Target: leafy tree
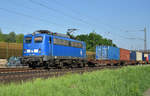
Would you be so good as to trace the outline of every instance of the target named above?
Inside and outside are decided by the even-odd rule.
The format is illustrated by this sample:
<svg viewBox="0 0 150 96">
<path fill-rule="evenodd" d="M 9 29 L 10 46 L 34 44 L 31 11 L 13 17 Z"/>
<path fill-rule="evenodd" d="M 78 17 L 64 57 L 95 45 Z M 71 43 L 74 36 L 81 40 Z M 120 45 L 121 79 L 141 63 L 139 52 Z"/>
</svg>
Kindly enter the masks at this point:
<svg viewBox="0 0 150 96">
<path fill-rule="evenodd" d="M 99 45 L 104 45 L 115 46 L 117 45 L 113 44 L 112 40 L 104 38 L 100 35 L 94 32 L 89 33 L 91 34 L 85 34 L 77 35 L 76 38 L 78 40 L 84 41 L 86 43 L 86 47 L 88 51 L 95 51 L 96 46 Z"/>
<path fill-rule="evenodd" d="M 4 41 L 2 30 L 0 28 L 0 41 Z"/>
<path fill-rule="evenodd" d="M 10 41 L 9 38 L 8 34 L 3 34 L 3 41 L 5 42 L 9 42 Z"/>
<path fill-rule="evenodd" d="M 10 32 L 8 35 L 10 42 L 16 42 L 16 33 L 14 32 Z"/>
<path fill-rule="evenodd" d="M 14 43 L 18 42 L 16 43 L 23 43 L 24 34 L 16 34 L 15 32 L 11 32 L 8 34 L 3 34 L 1 28 L 0 30 L 0 42 L 5 42 Z"/>
<path fill-rule="evenodd" d="M 23 43 L 24 34 L 17 34 L 16 37 L 16 42 L 19 43 Z"/>
</svg>

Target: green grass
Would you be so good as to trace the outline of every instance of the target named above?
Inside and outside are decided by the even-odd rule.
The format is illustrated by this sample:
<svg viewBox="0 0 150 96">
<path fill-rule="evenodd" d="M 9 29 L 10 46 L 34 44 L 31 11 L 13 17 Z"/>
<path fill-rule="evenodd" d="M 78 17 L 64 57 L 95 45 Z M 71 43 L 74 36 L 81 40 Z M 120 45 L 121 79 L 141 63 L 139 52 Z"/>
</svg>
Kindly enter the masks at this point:
<svg viewBox="0 0 150 96">
<path fill-rule="evenodd" d="M 73 75 L 69 74 L 61 77 L 55 78 L 45 79 L 47 80 L 37 79 L 32 82 L 28 82 L 20 84 L 0 85 L 0 96 L 142 96 L 143 92 L 150 87 L 150 66 L 136 66 L 132 67 L 127 67 L 115 70 L 104 70 L 88 73 L 86 73 L 82 75 L 75 74 Z"/>
</svg>

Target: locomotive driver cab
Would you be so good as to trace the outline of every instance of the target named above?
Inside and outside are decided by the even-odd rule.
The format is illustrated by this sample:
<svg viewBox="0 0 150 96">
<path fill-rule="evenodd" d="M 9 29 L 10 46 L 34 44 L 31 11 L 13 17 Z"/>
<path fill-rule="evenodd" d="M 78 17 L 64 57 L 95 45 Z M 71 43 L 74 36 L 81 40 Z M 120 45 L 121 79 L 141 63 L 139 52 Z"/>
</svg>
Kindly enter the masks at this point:
<svg viewBox="0 0 150 96">
<path fill-rule="evenodd" d="M 35 56 L 48 55 L 48 53 L 44 51 L 45 49 L 46 51 L 47 47 L 50 47 L 45 45 L 47 44 L 45 43 L 48 43 L 45 41 L 49 41 L 51 40 L 47 40 L 47 36 L 49 36 L 46 34 L 50 34 L 46 31 L 38 31 L 36 32 L 35 32 L 32 34 L 25 35 L 24 39 L 23 50 L 24 48 L 23 52 L 23 56 Z"/>
</svg>

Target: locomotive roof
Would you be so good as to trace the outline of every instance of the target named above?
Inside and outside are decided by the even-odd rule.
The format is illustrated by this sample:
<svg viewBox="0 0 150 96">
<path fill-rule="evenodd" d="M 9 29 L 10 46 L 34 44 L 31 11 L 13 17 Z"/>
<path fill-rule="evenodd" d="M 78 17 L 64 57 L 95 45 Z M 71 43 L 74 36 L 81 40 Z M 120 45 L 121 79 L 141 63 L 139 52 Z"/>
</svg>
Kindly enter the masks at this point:
<svg viewBox="0 0 150 96">
<path fill-rule="evenodd" d="M 81 42 L 80 43 L 84 41 L 81 41 L 69 38 L 65 37 L 57 36 L 44 33 L 46 34 L 41 33 L 43 34 L 34 34 L 36 35 L 30 34 L 24 35 L 24 37 L 28 37 L 29 35 L 29 37 L 36 36 L 41 36 L 48 35 L 61 39 L 73 41 L 77 42 Z"/>
</svg>

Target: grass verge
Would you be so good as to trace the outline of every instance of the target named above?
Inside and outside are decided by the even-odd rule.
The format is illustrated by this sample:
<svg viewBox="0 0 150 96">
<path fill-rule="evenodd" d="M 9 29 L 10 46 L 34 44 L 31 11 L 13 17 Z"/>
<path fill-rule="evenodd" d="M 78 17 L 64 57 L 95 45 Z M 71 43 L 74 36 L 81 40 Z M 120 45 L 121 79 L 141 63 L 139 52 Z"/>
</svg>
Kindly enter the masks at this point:
<svg viewBox="0 0 150 96">
<path fill-rule="evenodd" d="M 56 78 L 52 78 L 44 80 L 40 79 L 36 79 L 36 80 L 32 82 L 28 82 L 20 84 L 15 84 L 13 83 L 9 85 L 0 85 L 0 96 L 142 96 L 143 92 L 150 87 L 150 66 L 135 66 L 133 67 L 125 67 L 120 69 L 114 70 L 109 70 L 109 69 L 88 73 L 84 73 L 83 75 L 75 74 L 72 75 L 70 74 L 60 77 Z"/>
</svg>

